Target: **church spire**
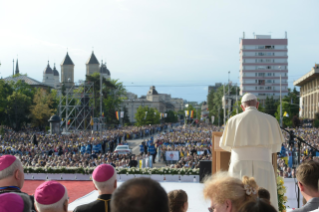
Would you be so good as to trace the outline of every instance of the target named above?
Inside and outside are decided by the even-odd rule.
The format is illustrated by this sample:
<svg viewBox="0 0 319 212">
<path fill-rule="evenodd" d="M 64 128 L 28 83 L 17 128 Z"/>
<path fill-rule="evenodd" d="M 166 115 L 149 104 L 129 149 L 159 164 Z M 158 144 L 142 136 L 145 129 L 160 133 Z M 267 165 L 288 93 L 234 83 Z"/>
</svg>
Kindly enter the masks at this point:
<svg viewBox="0 0 319 212">
<path fill-rule="evenodd" d="M 16 67 L 15 74 L 19 74 L 19 70 L 18 59 L 17 59 L 16 63 Z"/>
<path fill-rule="evenodd" d="M 14 76 L 14 58 L 13 61 L 13 75 L 11 76 Z"/>
</svg>

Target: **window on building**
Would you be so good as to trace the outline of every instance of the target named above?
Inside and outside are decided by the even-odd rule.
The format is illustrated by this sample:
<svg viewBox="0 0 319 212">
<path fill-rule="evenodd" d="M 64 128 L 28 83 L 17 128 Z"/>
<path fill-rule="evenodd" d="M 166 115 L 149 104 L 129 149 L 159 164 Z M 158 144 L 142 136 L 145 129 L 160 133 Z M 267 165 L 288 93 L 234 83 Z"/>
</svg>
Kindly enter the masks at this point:
<svg viewBox="0 0 319 212">
<path fill-rule="evenodd" d="M 265 85 L 265 80 L 258 80 L 258 85 Z"/>
<path fill-rule="evenodd" d="M 265 46 L 257 46 L 258 49 L 265 49 Z"/>
</svg>

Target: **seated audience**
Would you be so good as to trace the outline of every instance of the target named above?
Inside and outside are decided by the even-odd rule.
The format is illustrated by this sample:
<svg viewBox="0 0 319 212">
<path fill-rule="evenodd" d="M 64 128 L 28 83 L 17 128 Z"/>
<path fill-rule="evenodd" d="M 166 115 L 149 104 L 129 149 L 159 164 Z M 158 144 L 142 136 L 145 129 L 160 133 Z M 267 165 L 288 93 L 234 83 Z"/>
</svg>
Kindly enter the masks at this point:
<svg viewBox="0 0 319 212">
<path fill-rule="evenodd" d="M 111 202 L 111 206 L 112 212 L 169 212 L 168 205 L 168 199 L 167 194 L 158 182 L 148 178 L 134 178 L 136 179 L 131 179 L 123 183 L 120 187 L 116 189 L 112 197 Z"/>
<path fill-rule="evenodd" d="M 250 201 L 246 203 L 240 208 L 238 212 L 277 212 L 277 210 L 271 205 L 267 202 L 262 199 L 258 199 L 255 201 Z"/>
<path fill-rule="evenodd" d="M 309 161 L 303 163 L 299 165 L 296 171 L 296 175 L 298 182 L 298 186 L 300 190 L 301 193 L 307 202 L 303 207 L 294 210 L 294 212 L 304 212 L 314 210 L 319 208 L 319 194 L 318 190 L 319 168 L 319 162 L 313 161 Z"/>
<path fill-rule="evenodd" d="M 24 181 L 24 172 L 23 167 L 21 161 L 14 156 L 10 155 L 5 155 L 0 157 L 0 194 L 9 193 L 22 193 L 21 188 L 23 187 Z M 35 210 L 33 204 L 34 204 L 34 200 L 33 196 L 29 196 L 30 199 L 32 203 L 32 209 Z"/>
<path fill-rule="evenodd" d="M 270 204 L 270 194 L 268 190 L 264 188 L 260 187 L 258 188 L 257 197 L 259 198 Z"/>
<path fill-rule="evenodd" d="M 0 195 L 0 211 L 3 212 L 30 212 L 31 210 L 31 205 L 32 207 L 31 201 L 28 195 L 21 193 L 5 193 Z"/>
<path fill-rule="evenodd" d="M 188 197 L 186 192 L 182 190 L 174 190 L 168 193 L 169 208 L 169 212 L 186 212 L 188 209 Z"/>
<path fill-rule="evenodd" d="M 205 181 L 204 190 L 204 197 L 211 200 L 211 206 L 209 209 L 209 211 L 237 212 L 242 205 L 247 202 L 256 199 L 257 195 L 257 191 L 258 187 L 254 178 L 250 178 L 246 176 L 243 176 L 242 180 L 234 177 L 229 176 L 227 172 L 221 172 L 214 175 L 210 178 Z"/>
<path fill-rule="evenodd" d="M 76 212 L 87 212 L 91 211 L 98 212 L 112 211 L 110 208 L 110 202 L 112 194 L 115 190 L 117 187 L 117 180 L 116 176 L 117 176 L 116 172 L 112 165 L 104 164 L 103 165 L 99 165 L 93 172 L 92 176 L 95 187 L 98 191 L 99 194 L 98 199 L 90 203 L 79 206 L 73 211 Z"/>
<path fill-rule="evenodd" d="M 38 212 L 67 212 L 68 210 L 68 199 L 69 199 L 67 191 L 65 187 L 61 184 L 55 181 L 46 181 L 36 188 L 35 193 L 35 206 Z"/>
</svg>

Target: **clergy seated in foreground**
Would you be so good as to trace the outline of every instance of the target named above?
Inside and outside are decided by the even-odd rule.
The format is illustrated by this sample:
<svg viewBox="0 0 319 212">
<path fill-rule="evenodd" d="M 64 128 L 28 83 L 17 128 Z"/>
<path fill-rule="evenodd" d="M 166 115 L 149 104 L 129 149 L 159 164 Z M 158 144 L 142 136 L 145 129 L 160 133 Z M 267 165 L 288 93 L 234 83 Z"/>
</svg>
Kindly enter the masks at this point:
<svg viewBox="0 0 319 212">
<path fill-rule="evenodd" d="M 296 175 L 298 182 L 298 186 L 300 190 L 301 193 L 307 202 L 303 207 L 294 210 L 294 212 L 302 212 L 311 211 L 319 208 L 319 194 L 318 190 L 319 168 L 319 163 L 315 161 L 307 161 L 309 162 L 305 162 L 298 166 L 296 171 Z"/>
<path fill-rule="evenodd" d="M 12 155 L 2 155 L 4 156 L 0 156 L 0 194 L 9 193 L 15 193 L 22 194 L 21 190 L 23 186 L 24 182 L 24 171 L 23 166 L 20 160 L 14 156 Z M 32 204 L 32 210 L 35 210 L 34 205 L 34 198 L 33 196 L 29 196 L 30 200 Z"/>
<path fill-rule="evenodd" d="M 248 176 L 243 176 L 242 180 L 231 176 L 225 172 L 220 172 L 215 174 L 210 178 L 205 181 L 204 186 L 204 195 L 205 199 L 209 199 L 211 202 L 211 206 L 208 210 L 211 212 L 237 212 L 241 206 L 247 202 L 256 200 L 257 196 L 257 192 L 258 186 L 253 178 L 249 178 Z"/>
<path fill-rule="evenodd" d="M 3 193 L 5 194 L 0 194 L 0 211 L 3 212 L 30 212 L 32 204 L 31 205 L 31 200 L 28 195 L 21 193 Z"/>
<path fill-rule="evenodd" d="M 111 207 L 110 206 L 112 194 L 115 190 L 117 187 L 117 183 L 116 172 L 112 165 L 106 164 L 102 164 L 95 168 L 95 169 L 92 174 L 93 182 L 99 194 L 98 199 L 90 203 L 78 206 L 79 207 L 75 208 L 74 212 L 88 212 L 92 211 L 97 212 L 108 212 L 112 211 Z"/>
<path fill-rule="evenodd" d="M 229 168 L 229 174 L 240 179 L 243 175 L 254 177 L 258 185 L 270 191 L 271 203 L 278 211 L 277 188 L 274 170 L 272 164 L 272 153 L 280 152 L 282 144 L 285 141 L 277 120 L 273 117 L 267 114 L 258 111 L 259 103 L 255 95 L 248 93 L 242 97 L 241 104 L 243 112 L 229 119 L 225 127 L 219 146 L 223 149 L 231 152 L 231 160 Z"/>
<path fill-rule="evenodd" d="M 35 192 L 35 206 L 37 210 L 37 212 L 67 212 L 68 210 L 68 193 L 66 189 L 63 185 L 58 182 L 54 181 L 47 181 L 38 186 Z"/>
</svg>

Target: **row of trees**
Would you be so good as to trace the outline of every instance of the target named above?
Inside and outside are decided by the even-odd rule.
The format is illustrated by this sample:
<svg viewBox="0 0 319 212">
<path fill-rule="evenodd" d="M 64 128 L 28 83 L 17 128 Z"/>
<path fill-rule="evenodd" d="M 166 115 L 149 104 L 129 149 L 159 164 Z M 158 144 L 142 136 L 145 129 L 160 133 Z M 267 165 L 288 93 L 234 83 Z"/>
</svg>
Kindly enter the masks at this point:
<svg viewBox="0 0 319 212">
<path fill-rule="evenodd" d="M 283 118 L 283 125 L 292 127 L 301 123 L 298 117 L 299 111 L 299 93 L 295 87 L 292 91 L 288 88 L 288 95 L 282 98 L 282 112 L 284 115 L 285 111 L 288 115 Z M 213 90 L 212 89 L 208 95 L 208 105 L 209 113 L 210 117 L 215 116 L 214 124 L 219 124 L 217 123 L 223 124 L 224 112 L 222 106 L 222 98 L 224 94 L 223 87 L 219 87 L 216 91 Z M 279 100 L 274 99 L 271 95 L 270 97 L 267 96 L 265 101 L 259 105 L 259 110 L 275 117 L 279 122 L 280 118 L 280 104 Z M 238 101 L 234 103 L 231 112 L 231 116 L 236 115 L 238 109 L 238 113 L 242 112 L 241 106 L 241 100 L 239 97 Z M 231 95 L 236 95 L 236 86 L 225 86 L 225 93 L 228 93 L 228 89 L 230 94 Z M 237 87 L 238 93 L 239 91 L 239 87 Z"/>
<path fill-rule="evenodd" d="M 41 128 L 43 128 L 50 116 L 56 111 L 56 107 L 58 103 L 56 96 L 57 92 L 39 88 L 35 88 L 21 81 L 15 82 L 5 82 L 4 80 L 0 80 L 0 122 L 2 125 L 6 125 L 18 130 L 30 123 Z"/>
<path fill-rule="evenodd" d="M 54 89 L 35 88 L 22 81 L 12 82 L 7 82 L 3 80 L 0 80 L 0 124 L 12 127 L 16 130 L 18 130 L 31 124 L 33 127 L 39 127 L 41 131 L 48 126 L 48 120 L 53 114 L 58 113 L 59 98 L 56 90 Z M 124 110 L 125 114 L 122 124 L 130 124 L 130 121 L 128 117 L 126 108 L 121 108 L 120 106 L 122 102 L 126 97 L 126 91 L 122 83 L 117 80 L 107 80 L 103 77 L 102 84 L 102 89 L 103 99 L 102 110 L 104 113 L 105 120 L 108 125 L 115 125 L 119 124 L 119 120 L 116 119 L 116 111 Z M 96 73 L 87 77 L 87 81 L 94 82 L 93 97 L 91 100 L 91 105 L 94 105 L 94 112 L 95 116 L 100 116 L 100 77 L 99 73 Z M 62 84 L 62 95 L 66 95 L 66 88 Z M 81 93 L 83 88 L 74 89 L 74 92 Z M 73 102 L 79 100 L 72 100 Z"/>
<path fill-rule="evenodd" d="M 144 107 L 140 106 L 137 110 L 136 115 L 135 113 L 136 125 L 139 126 L 140 126 L 152 124 L 158 124 L 162 122 L 167 122 L 174 123 L 178 121 L 178 114 L 173 111 L 169 110 L 171 111 L 166 112 L 166 117 L 161 117 L 161 113 L 155 108 L 151 108 L 147 106 Z"/>
</svg>

